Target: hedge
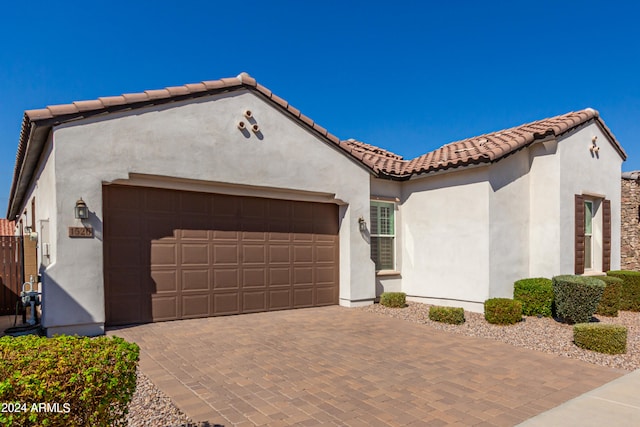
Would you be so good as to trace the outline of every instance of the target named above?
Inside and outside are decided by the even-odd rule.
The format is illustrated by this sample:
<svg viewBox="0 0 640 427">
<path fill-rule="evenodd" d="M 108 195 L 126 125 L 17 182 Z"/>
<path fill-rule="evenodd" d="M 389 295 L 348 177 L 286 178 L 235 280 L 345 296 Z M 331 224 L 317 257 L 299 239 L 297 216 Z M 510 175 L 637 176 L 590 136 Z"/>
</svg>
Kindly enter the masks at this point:
<svg viewBox="0 0 640 427">
<path fill-rule="evenodd" d="M 458 325 L 465 322 L 464 312 L 464 308 L 435 306 L 431 306 L 429 310 L 429 320 L 445 323 Z"/>
<path fill-rule="evenodd" d="M 485 318 L 489 323 L 506 325 L 509 324 L 514 324 L 522 320 L 522 304 L 520 301 L 504 298 L 493 298 L 485 301 L 484 306 L 484 310 Z"/>
<path fill-rule="evenodd" d="M 599 276 L 598 279 L 604 282 L 606 286 L 597 308 L 596 313 L 604 316 L 617 317 L 620 306 L 621 294 L 623 280 L 617 277 L 609 276 Z"/>
<path fill-rule="evenodd" d="M 620 310 L 640 312 L 640 272 L 623 270 L 616 271 L 611 271 L 607 272 L 607 276 L 617 277 L 623 279 L 622 289 L 621 293 Z"/>
<path fill-rule="evenodd" d="M 380 297 L 380 304 L 387 307 L 398 308 L 405 307 L 406 303 L 406 293 L 400 292 L 383 292 Z"/>
<path fill-rule="evenodd" d="M 0 413 L 0 424 L 4 425 L 77 426 L 125 426 L 128 406 L 136 386 L 136 370 L 139 357 L 139 347 L 120 338 L 99 337 L 95 338 L 68 336 L 57 336 L 53 338 L 31 336 L 5 337 L 0 338 L 0 402 L 23 405 L 17 411 Z"/>
<path fill-rule="evenodd" d="M 627 330 L 625 326 L 609 324 L 593 323 L 582 323 L 574 325 L 574 342 L 578 347 L 603 353 L 612 354 L 620 354 L 626 352 Z"/>
<path fill-rule="evenodd" d="M 600 300 L 605 288 L 605 283 L 595 277 L 568 275 L 557 276 L 552 278 L 556 310 L 559 317 L 567 323 L 571 324 L 578 323 L 586 323 L 590 321 L 598 306 Z"/>
<path fill-rule="evenodd" d="M 529 316 L 539 315 L 547 317 L 552 316 L 553 294 L 552 280 L 545 278 L 528 278 L 519 280 L 514 283 L 514 292 L 513 299 L 522 302 L 522 315 Z"/>
</svg>

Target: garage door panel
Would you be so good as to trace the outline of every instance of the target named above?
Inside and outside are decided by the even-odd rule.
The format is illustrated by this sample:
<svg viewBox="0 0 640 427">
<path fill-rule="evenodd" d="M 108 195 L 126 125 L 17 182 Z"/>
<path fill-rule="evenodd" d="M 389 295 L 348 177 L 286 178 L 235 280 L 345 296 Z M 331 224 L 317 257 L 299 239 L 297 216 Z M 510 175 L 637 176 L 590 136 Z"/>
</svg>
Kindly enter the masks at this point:
<svg viewBox="0 0 640 427">
<path fill-rule="evenodd" d="M 151 270 L 151 278 L 153 285 L 153 290 L 155 294 L 170 293 L 178 293 L 178 288 L 177 271 L 173 269 L 168 270 Z"/>
<path fill-rule="evenodd" d="M 182 214 L 198 214 L 203 215 L 206 219 L 211 213 L 211 196 L 205 193 L 187 192 L 181 192 L 179 195 L 179 209 Z"/>
<path fill-rule="evenodd" d="M 233 269 L 217 269 L 217 268 L 213 270 L 213 285 L 214 289 L 240 289 L 240 272 L 237 268 Z"/>
<path fill-rule="evenodd" d="M 191 318 L 206 317 L 210 315 L 210 300 L 211 296 L 207 293 L 203 294 L 182 296 L 182 318 Z"/>
<path fill-rule="evenodd" d="M 277 264 L 289 264 L 291 260 L 291 252 L 289 244 L 283 245 L 277 245 L 271 244 L 269 247 L 269 256 L 268 261 L 270 265 Z"/>
<path fill-rule="evenodd" d="M 306 263 L 313 262 L 313 245 L 294 245 L 293 248 L 293 263 Z"/>
<path fill-rule="evenodd" d="M 267 248 L 263 245 L 250 245 L 245 243 L 242 247 L 242 261 L 244 265 L 257 264 L 265 264 L 266 260 L 266 252 Z"/>
<path fill-rule="evenodd" d="M 316 288 L 316 305 L 332 305 L 337 303 L 336 292 L 335 288 L 332 286 L 324 287 L 320 286 Z"/>
<path fill-rule="evenodd" d="M 243 280 L 242 285 L 243 289 L 255 287 L 266 287 L 266 268 L 246 268 L 242 270 L 243 276 Z"/>
<path fill-rule="evenodd" d="M 315 250 L 316 254 L 315 259 L 317 263 L 328 263 L 335 264 L 337 259 L 334 246 L 315 245 Z"/>
<path fill-rule="evenodd" d="M 152 242 L 151 247 L 150 260 L 152 265 L 157 266 L 169 266 L 173 267 L 177 266 L 177 249 L 175 243 L 170 243 Z"/>
<path fill-rule="evenodd" d="M 190 291 L 208 291 L 210 282 L 210 269 L 192 269 L 186 270 L 182 269 L 182 286 L 181 288 L 183 292 Z"/>
<path fill-rule="evenodd" d="M 112 268 L 131 267 L 139 267 L 143 262 L 143 249 L 141 240 L 136 238 L 129 238 L 125 239 L 121 238 L 115 238 L 111 240 L 113 244 L 108 249 L 108 262 Z"/>
<path fill-rule="evenodd" d="M 157 296 L 152 299 L 152 316 L 154 321 L 170 320 L 174 320 L 179 318 L 178 300 L 176 296 Z"/>
<path fill-rule="evenodd" d="M 219 315 L 240 314 L 240 295 L 239 291 L 234 293 L 213 293 L 213 306 L 211 312 Z"/>
<path fill-rule="evenodd" d="M 293 308 L 313 307 L 313 288 L 309 288 L 295 289 L 293 291 Z"/>
<path fill-rule="evenodd" d="M 183 243 L 180 245 L 181 251 L 181 264 L 187 266 L 208 266 L 210 262 L 209 245 L 208 243 Z"/>
<path fill-rule="evenodd" d="M 179 222 L 174 216 L 150 216 L 144 219 L 147 231 L 146 237 L 155 240 L 174 240 L 177 236 L 177 231 L 179 227 Z"/>
<path fill-rule="evenodd" d="M 150 189 L 145 190 L 144 205 L 144 210 L 148 213 L 176 213 L 178 210 L 178 192 L 171 192 L 161 189 Z"/>
<path fill-rule="evenodd" d="M 291 271 L 289 267 L 285 267 L 279 268 L 269 267 L 269 276 L 268 285 L 269 287 L 286 286 L 290 286 L 291 282 Z"/>
<path fill-rule="evenodd" d="M 105 286 L 107 325 L 235 314 L 336 304 L 338 300 L 338 209 L 336 205 L 146 188 L 104 185 Z"/>
<path fill-rule="evenodd" d="M 237 245 L 227 244 L 215 244 L 213 251 L 213 262 L 214 266 L 235 265 L 239 265 L 239 249 Z"/>
<path fill-rule="evenodd" d="M 291 299 L 292 294 L 290 289 L 284 289 L 280 290 L 269 290 L 269 310 L 279 310 L 286 309 L 290 308 L 292 304 Z"/>
<path fill-rule="evenodd" d="M 267 291 L 246 291 L 242 293 L 242 313 L 258 312 L 267 311 Z"/>
<path fill-rule="evenodd" d="M 311 285 L 313 282 L 313 267 L 294 267 L 293 282 L 293 286 L 306 285 Z"/>
</svg>

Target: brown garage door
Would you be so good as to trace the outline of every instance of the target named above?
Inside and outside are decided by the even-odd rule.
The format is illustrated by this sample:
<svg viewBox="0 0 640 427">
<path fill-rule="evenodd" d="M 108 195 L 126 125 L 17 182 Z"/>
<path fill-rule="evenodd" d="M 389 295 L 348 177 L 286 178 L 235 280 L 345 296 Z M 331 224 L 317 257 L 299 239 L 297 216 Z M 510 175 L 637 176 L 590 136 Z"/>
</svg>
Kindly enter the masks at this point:
<svg viewBox="0 0 640 427">
<path fill-rule="evenodd" d="M 104 207 L 104 246 L 105 296 L 107 324 L 112 325 L 225 315 L 338 304 L 338 210 L 336 205 L 125 186 L 108 185 L 103 187 Z"/>
</svg>

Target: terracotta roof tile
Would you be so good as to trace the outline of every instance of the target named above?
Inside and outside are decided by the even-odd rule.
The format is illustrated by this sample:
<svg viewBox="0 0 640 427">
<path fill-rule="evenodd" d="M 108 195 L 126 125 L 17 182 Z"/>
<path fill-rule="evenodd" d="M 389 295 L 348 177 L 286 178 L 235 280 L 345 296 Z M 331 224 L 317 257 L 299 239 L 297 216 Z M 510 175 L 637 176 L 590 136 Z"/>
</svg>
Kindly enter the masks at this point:
<svg viewBox="0 0 640 427">
<path fill-rule="evenodd" d="M 110 112 L 132 104 L 133 108 L 143 105 L 161 104 L 222 91 L 245 88 L 255 92 L 281 108 L 286 113 L 323 137 L 327 142 L 340 148 L 380 176 L 396 179 L 407 179 L 414 175 L 475 164 L 493 162 L 547 136 L 558 136 L 590 121 L 594 121 L 609 135 L 613 145 L 622 158 L 626 160 L 626 154 L 615 137 L 593 108 L 582 110 L 451 143 L 411 160 L 405 160 L 395 153 L 355 140 L 342 141 L 262 85 L 246 73 L 242 73 L 236 77 L 191 84 L 118 96 L 102 97 L 95 100 L 79 101 L 69 104 L 50 106 L 46 108 L 26 111 L 22 123 L 9 202 L 8 217 L 15 216 L 34 171 L 29 167 L 25 173 L 21 170 L 27 154 L 28 142 L 34 128 L 49 127 L 72 120 Z M 43 138 L 46 132 L 39 132 L 37 138 Z"/>
<path fill-rule="evenodd" d="M 0 218 L 0 236 L 13 236 L 15 233 L 15 223 L 16 222 L 5 219 Z"/>
</svg>

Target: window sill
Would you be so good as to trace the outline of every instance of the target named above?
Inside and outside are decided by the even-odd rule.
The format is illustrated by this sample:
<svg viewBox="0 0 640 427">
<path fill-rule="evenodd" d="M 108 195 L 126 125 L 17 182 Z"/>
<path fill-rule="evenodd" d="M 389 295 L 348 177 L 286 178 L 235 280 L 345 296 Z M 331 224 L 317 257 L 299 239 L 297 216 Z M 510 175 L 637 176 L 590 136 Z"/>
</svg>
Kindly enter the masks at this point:
<svg viewBox="0 0 640 427">
<path fill-rule="evenodd" d="M 378 277 L 395 276 L 399 276 L 402 274 L 398 271 L 390 270 L 381 270 L 376 272 L 376 276 Z"/>
<path fill-rule="evenodd" d="M 586 271 L 581 275 L 584 276 L 606 276 L 606 272 L 592 270 L 590 271 Z"/>
</svg>

